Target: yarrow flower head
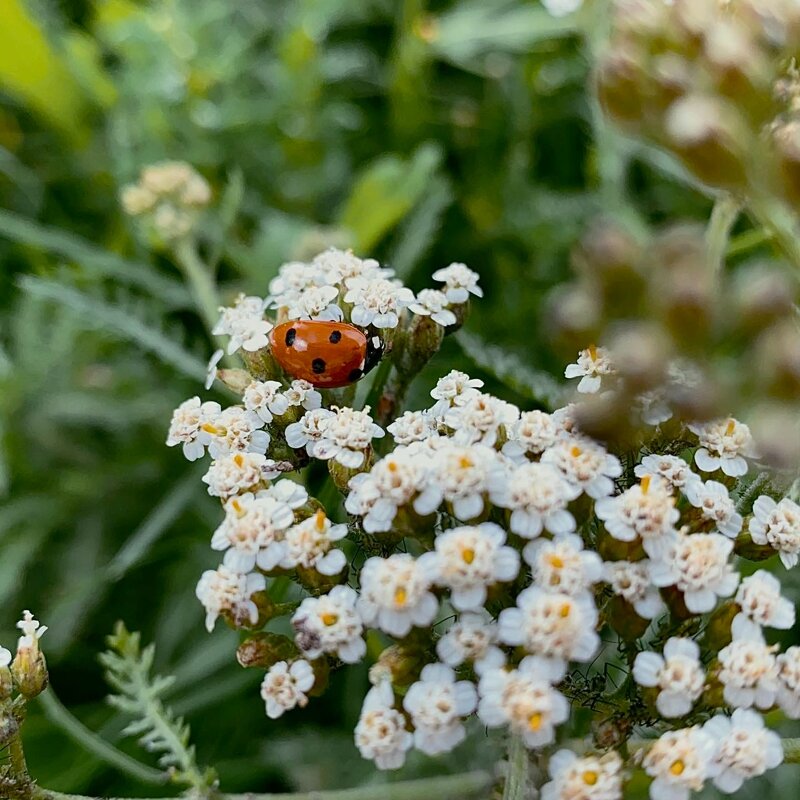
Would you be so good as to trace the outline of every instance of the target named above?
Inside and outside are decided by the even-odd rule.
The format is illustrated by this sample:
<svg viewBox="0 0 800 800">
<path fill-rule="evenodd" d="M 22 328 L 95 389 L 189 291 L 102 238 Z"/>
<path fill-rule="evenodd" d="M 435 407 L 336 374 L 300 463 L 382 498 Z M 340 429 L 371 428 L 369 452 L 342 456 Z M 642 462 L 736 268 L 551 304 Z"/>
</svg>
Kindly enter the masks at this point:
<svg viewBox="0 0 800 800">
<path fill-rule="evenodd" d="M 745 458 L 755 456 L 753 439 L 748 426 L 732 418 L 726 418 L 702 424 L 689 425 L 690 430 L 698 436 L 700 446 L 695 454 L 695 462 L 700 469 L 709 473 L 721 469 L 724 474 L 733 477 L 739 477 L 747 473 L 749 467 Z"/>
<path fill-rule="evenodd" d="M 237 452 L 221 457 L 213 462 L 202 479 L 208 486 L 208 491 L 210 495 L 226 499 L 243 491 L 252 491 L 262 487 L 266 481 L 270 480 L 280 474 L 275 468 L 275 462 L 258 453 L 245 453 Z"/>
<path fill-rule="evenodd" d="M 600 391 L 603 376 L 612 375 L 616 372 L 610 352 L 605 348 L 590 345 L 588 348 L 579 352 L 577 362 L 567 366 L 564 374 L 568 379 L 581 378 L 577 388 L 578 393 L 593 394 Z"/>
<path fill-rule="evenodd" d="M 702 693 L 705 685 L 705 676 L 700 660 L 700 650 L 697 644 L 691 639 L 673 637 L 666 642 L 662 656 L 652 651 L 638 652 L 634 663 L 633 672 L 634 680 L 641 686 L 659 689 L 655 704 L 660 714 L 666 718 L 674 718 L 686 716 Z"/>
<path fill-rule="evenodd" d="M 754 706 L 761 709 L 769 709 L 775 701 L 778 689 L 778 667 L 773 648 L 765 643 L 760 631 L 756 631 L 750 626 L 742 626 L 741 630 L 733 626 L 734 640 L 719 652 L 720 669 L 718 676 L 723 686 L 723 696 L 726 703 L 733 708 L 750 708 Z"/>
<path fill-rule="evenodd" d="M 480 388 L 485 384 L 479 379 L 474 379 L 465 373 L 456 370 L 452 371 L 438 380 L 435 387 L 430 393 L 432 398 L 437 401 L 431 411 L 434 417 L 443 417 L 450 407 L 462 405 L 470 398 L 479 392 Z"/>
<path fill-rule="evenodd" d="M 455 304 L 465 303 L 469 298 L 469 293 L 479 297 L 483 297 L 483 291 L 478 285 L 479 275 L 464 264 L 455 262 L 444 268 L 440 269 L 433 273 L 433 280 L 445 283 L 445 294 L 449 302 Z"/>
<path fill-rule="evenodd" d="M 776 660 L 778 685 L 777 702 L 784 714 L 790 719 L 800 719 L 800 646 L 791 646 L 785 652 L 779 655 Z"/>
<path fill-rule="evenodd" d="M 784 498 L 778 503 L 767 495 L 762 495 L 753 503 L 753 515 L 749 522 L 749 530 L 752 540 L 757 544 L 770 546 L 777 551 L 784 566 L 790 568 L 795 567 L 800 559 L 800 506 L 789 498 Z"/>
<path fill-rule="evenodd" d="M 195 396 L 183 402 L 173 413 L 166 444 L 171 447 L 181 444 L 184 456 L 191 462 L 203 457 L 206 448 L 211 440 L 211 435 L 206 429 L 206 425 L 212 425 L 221 412 L 220 404 L 212 401 L 202 402 L 199 397 Z"/>
<path fill-rule="evenodd" d="M 575 534 L 561 534 L 548 541 L 541 539 L 528 543 L 523 550 L 523 556 L 532 569 L 533 584 L 545 590 L 576 596 L 584 595 L 590 592 L 594 584 L 600 581 L 603 573 L 603 566 L 599 555 L 592 551 L 584 550 L 582 539 Z"/>
<path fill-rule="evenodd" d="M 568 481 L 578 487 L 593 499 L 598 499 L 612 494 L 614 490 L 613 479 L 619 477 L 622 473 L 621 463 L 617 457 L 608 453 L 602 445 L 584 437 L 566 437 L 559 440 L 542 454 L 541 462 L 552 465 L 559 469 Z"/>
<path fill-rule="evenodd" d="M 454 431 L 453 440 L 460 444 L 483 444 L 491 447 L 495 445 L 501 434 L 506 432 L 519 418 L 519 410 L 511 404 L 483 393 L 476 393 L 450 409 L 444 415 L 443 421 L 446 426 Z"/>
<path fill-rule="evenodd" d="M 216 620 L 222 614 L 229 616 L 233 623 L 239 626 L 246 625 L 254 625 L 258 622 L 259 614 L 258 607 L 251 597 L 266 588 L 266 578 L 260 573 L 242 574 L 222 565 L 215 570 L 208 570 L 204 572 L 196 588 L 196 595 L 206 610 L 206 629 L 212 631 Z"/>
<path fill-rule="evenodd" d="M 290 406 L 288 398 L 283 394 L 283 385 L 276 381 L 253 381 L 245 389 L 243 397 L 244 408 L 264 423 L 271 423 L 274 417 L 284 415 Z"/>
<path fill-rule="evenodd" d="M 481 675 L 488 669 L 502 667 L 505 663 L 505 656 L 502 650 L 496 645 L 498 633 L 496 623 L 492 622 L 487 613 L 483 611 L 478 613 L 470 612 L 462 614 L 458 619 L 437 642 L 436 651 L 440 660 L 449 666 L 456 667 L 466 662 L 471 662 L 477 675 Z"/>
<path fill-rule="evenodd" d="M 450 301 L 444 292 L 433 289 L 424 289 L 418 293 L 415 301 L 409 305 L 409 310 L 417 315 L 428 316 L 435 322 L 444 327 L 454 325 L 457 321 L 456 315 L 448 308 Z"/>
<path fill-rule="evenodd" d="M 759 628 L 768 627 L 786 630 L 792 628 L 795 622 L 795 608 L 792 602 L 781 595 L 781 584 L 775 576 L 764 570 L 760 570 L 743 579 L 736 593 L 735 600 L 740 609 L 739 626 L 746 620 Z"/>
<path fill-rule="evenodd" d="M 300 659 L 290 665 L 285 661 L 278 662 L 269 669 L 261 685 L 261 695 L 265 702 L 267 716 L 273 719 L 279 718 L 284 713 L 296 707 L 304 708 L 308 702 L 307 694 L 312 688 L 315 682 L 314 672 L 311 666 L 307 661 Z"/>
<path fill-rule="evenodd" d="M 654 778 L 650 788 L 650 800 L 687 800 L 691 792 L 700 790 L 709 776 L 715 748 L 715 741 L 698 726 L 665 733 L 653 744 L 644 757 L 643 766 L 648 775 Z"/>
<path fill-rule="evenodd" d="M 315 659 L 324 653 L 332 654 L 345 663 L 356 663 L 362 659 L 366 653 L 366 644 L 362 636 L 363 624 L 356 608 L 357 594 L 353 589 L 347 586 L 334 586 L 327 595 L 305 598 L 291 619 L 297 645 L 306 657 Z"/>
<path fill-rule="evenodd" d="M 318 458 L 325 460 L 333 459 L 349 469 L 359 468 L 364 462 L 366 453 L 374 438 L 382 438 L 386 433 L 381 427 L 374 423 L 367 407 L 363 410 L 356 410 L 349 408 L 333 408 L 333 414 L 326 415 L 319 425 L 319 438 L 314 442 L 311 454 Z"/>
<path fill-rule="evenodd" d="M 399 323 L 401 311 L 415 301 L 413 292 L 396 282 L 381 278 L 354 277 L 346 281 L 347 290 L 344 296 L 344 301 L 352 305 L 351 320 L 353 324 L 363 327 L 371 325 L 379 329 L 395 329 Z"/>
<path fill-rule="evenodd" d="M 283 394 L 289 406 L 302 407 L 308 411 L 320 409 L 322 401 L 321 393 L 315 389 L 311 384 L 304 380 L 294 380 Z"/>
<path fill-rule="evenodd" d="M 334 547 L 334 543 L 345 537 L 347 533 L 347 524 L 332 524 L 323 510 L 319 509 L 315 514 L 290 528 L 285 533 L 285 551 L 279 566 L 288 569 L 299 567 L 314 570 L 322 575 L 331 576 L 340 574 L 347 564 L 346 557 L 342 551 Z"/>
<path fill-rule="evenodd" d="M 634 470 L 635 476 L 641 479 L 648 476 L 660 478 L 673 488 L 681 491 L 685 494 L 689 489 L 702 483 L 700 476 L 693 472 L 686 461 L 676 456 L 651 454 L 644 457 Z"/>
<path fill-rule="evenodd" d="M 394 707 L 394 695 L 389 681 L 382 681 L 367 692 L 355 731 L 355 743 L 363 758 L 374 761 L 377 767 L 384 770 L 400 768 L 405 761 L 406 753 L 414 745 L 414 735 L 407 729 L 404 715 Z"/>
<path fill-rule="evenodd" d="M 541 795 L 542 800 L 622 800 L 623 763 L 619 755 L 613 751 L 600 756 L 591 755 L 580 758 L 570 750 L 562 749 L 553 754 L 550 758 L 548 768 L 551 780 L 542 786 Z"/>
<path fill-rule="evenodd" d="M 339 305 L 334 302 L 339 297 L 339 289 L 334 286 L 312 286 L 305 289 L 288 301 L 287 315 L 289 319 L 309 319 L 331 321 L 340 321 L 343 317 L 343 312 Z"/>
<path fill-rule="evenodd" d="M 405 445 L 413 442 L 422 441 L 438 434 L 438 425 L 432 414 L 428 411 L 406 411 L 386 428 L 392 436 L 396 444 Z"/>
<path fill-rule="evenodd" d="M 249 352 L 253 352 L 269 346 L 268 334 L 274 326 L 264 318 L 263 314 L 266 303 L 262 298 L 240 294 L 235 301 L 234 306 L 220 308 L 221 317 L 212 332 L 216 335 L 226 335 L 230 337 L 227 349 L 228 354 L 232 354 L 241 349 Z"/>
<path fill-rule="evenodd" d="M 632 606 L 638 616 L 648 620 L 656 618 L 664 609 L 664 604 L 661 598 L 658 588 L 653 585 L 650 579 L 650 561 L 646 559 L 641 561 L 633 562 L 625 561 L 609 562 L 604 565 L 604 578 L 610 586 L 613 592 Z"/>
<path fill-rule="evenodd" d="M 686 488 L 686 494 L 691 504 L 700 510 L 703 517 L 711 522 L 716 530 L 732 539 L 736 539 L 742 528 L 743 520 L 741 515 L 737 512 L 736 507 L 726 487 L 721 483 L 709 480 L 705 482 L 693 483 Z"/>
<path fill-rule="evenodd" d="M 518 420 L 507 429 L 508 440 L 503 445 L 502 452 L 505 456 L 518 463 L 523 463 L 530 457 L 536 457 L 553 445 L 562 432 L 560 428 L 551 415 L 539 410 L 521 412 Z"/>
</svg>

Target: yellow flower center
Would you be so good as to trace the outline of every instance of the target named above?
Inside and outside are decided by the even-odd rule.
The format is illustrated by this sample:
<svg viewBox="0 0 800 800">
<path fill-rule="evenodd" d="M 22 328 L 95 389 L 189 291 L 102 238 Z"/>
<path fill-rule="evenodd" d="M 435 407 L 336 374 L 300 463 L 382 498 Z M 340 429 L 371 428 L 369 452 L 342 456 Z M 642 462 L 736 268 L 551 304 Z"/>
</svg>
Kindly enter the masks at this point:
<svg viewBox="0 0 800 800">
<path fill-rule="evenodd" d="M 643 495 L 648 493 L 651 482 L 651 475 L 645 475 L 641 480 L 640 484 L 641 490 Z"/>
<path fill-rule="evenodd" d="M 582 453 L 582 452 L 581 448 L 577 446 L 573 446 L 570 451 L 571 456 L 575 458 L 579 457 Z"/>
<path fill-rule="evenodd" d="M 406 589 L 402 587 L 400 587 L 395 590 L 394 597 L 394 601 L 397 606 L 403 606 L 406 604 L 408 597 Z"/>
<path fill-rule="evenodd" d="M 219 428 L 212 423 L 209 422 L 202 425 L 201 428 L 204 432 L 214 435 L 224 434 L 225 429 Z"/>
<path fill-rule="evenodd" d="M 460 468 L 465 469 L 471 468 L 475 465 L 472 460 L 466 456 L 462 456 L 459 460 L 459 464 Z"/>
<path fill-rule="evenodd" d="M 595 785 L 597 782 L 599 777 L 597 772 L 593 770 L 588 770 L 582 773 L 582 778 L 585 784 L 591 786 Z"/>
<path fill-rule="evenodd" d="M 590 344 L 587 349 L 589 353 L 590 357 L 593 361 L 596 360 L 597 356 L 597 346 L 593 344 Z"/>
<path fill-rule="evenodd" d="M 236 454 L 233 459 L 234 463 L 239 467 L 241 468 L 244 464 L 244 458 L 242 454 Z"/>
<path fill-rule="evenodd" d="M 571 604 L 565 603 L 560 606 L 559 612 L 559 616 L 562 618 L 566 618 L 570 615 L 571 611 Z"/>
<path fill-rule="evenodd" d="M 733 434 L 736 426 L 736 421 L 732 418 L 728 421 L 725 433 L 729 436 Z"/>
<path fill-rule="evenodd" d="M 393 461 L 388 461 L 387 469 L 391 472 L 396 472 L 398 468 L 397 463 Z"/>
<path fill-rule="evenodd" d="M 326 612 L 321 615 L 321 620 L 325 626 L 329 627 L 333 625 L 338 621 L 339 617 L 337 614 L 330 612 Z"/>
<path fill-rule="evenodd" d="M 470 564 L 474 561 L 475 553 L 474 549 L 470 548 L 465 548 L 462 552 L 462 556 L 463 560 L 466 564 Z"/>
<path fill-rule="evenodd" d="M 315 513 L 315 526 L 318 531 L 324 531 L 325 527 L 326 517 L 324 510 L 320 509 Z"/>
<path fill-rule="evenodd" d="M 543 720 L 543 714 L 537 712 L 530 715 L 528 719 L 528 727 L 533 731 L 537 731 L 541 728 Z"/>
<path fill-rule="evenodd" d="M 681 776 L 685 769 L 685 763 L 679 759 L 672 763 L 669 770 L 673 776 Z"/>
<path fill-rule="evenodd" d="M 556 555 L 551 555 L 548 560 L 551 566 L 556 569 L 562 569 L 564 566 L 564 561 L 560 556 Z"/>
</svg>

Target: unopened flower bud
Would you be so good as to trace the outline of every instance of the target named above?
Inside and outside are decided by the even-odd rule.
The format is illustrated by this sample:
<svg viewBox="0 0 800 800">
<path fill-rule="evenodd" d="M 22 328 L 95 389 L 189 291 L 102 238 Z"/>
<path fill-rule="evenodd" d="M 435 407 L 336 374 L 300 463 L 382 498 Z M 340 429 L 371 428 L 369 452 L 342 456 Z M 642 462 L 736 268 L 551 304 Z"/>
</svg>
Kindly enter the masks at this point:
<svg viewBox="0 0 800 800">
<path fill-rule="evenodd" d="M 426 662 L 426 655 L 423 649 L 403 644 L 398 644 L 385 648 L 380 655 L 377 662 L 370 668 L 370 682 L 374 684 L 387 677 L 394 686 L 408 686 L 416 680 Z"/>
<path fill-rule="evenodd" d="M 764 329 L 777 320 L 790 316 L 793 312 L 795 294 L 785 274 L 765 265 L 758 265 L 741 271 L 736 277 L 735 296 L 742 333 L 746 335 L 755 333 Z"/>
<path fill-rule="evenodd" d="M 11 652 L 4 648 L 0 647 L 0 703 L 11 698 L 13 690 L 13 682 L 11 673 L 9 668 L 12 658 Z"/>
<path fill-rule="evenodd" d="M 280 634 L 269 632 L 260 632 L 246 638 L 239 646 L 236 653 L 237 660 L 241 666 L 247 668 L 255 667 L 266 669 L 280 661 L 288 661 L 296 657 L 300 652 L 289 637 Z"/>
<path fill-rule="evenodd" d="M 240 350 L 241 355 L 252 378 L 261 381 L 279 380 L 282 375 L 282 370 L 274 358 L 269 347 L 265 347 L 255 351 L 248 351 L 244 349 Z"/>
<path fill-rule="evenodd" d="M 47 686 L 49 677 L 44 656 L 39 647 L 39 640 L 46 630 L 33 616 L 30 611 L 25 611 L 22 619 L 16 626 L 24 633 L 19 639 L 16 654 L 11 664 L 11 672 L 19 692 L 27 699 L 31 699 L 39 695 Z"/>
<path fill-rule="evenodd" d="M 238 395 L 242 395 L 247 387 L 253 382 L 253 378 L 251 374 L 245 370 L 241 369 L 219 369 L 216 374 L 217 379 Z"/>
<path fill-rule="evenodd" d="M 637 393 L 649 390 L 662 384 L 671 354 L 671 344 L 669 338 L 660 326 L 646 323 L 628 324 L 618 332 L 609 343 L 609 348 L 614 355 L 614 359 L 618 372 L 625 380 L 627 387 L 632 391 Z"/>
<path fill-rule="evenodd" d="M 711 616 L 705 631 L 705 642 L 712 652 L 718 652 L 732 641 L 731 627 L 734 618 L 740 610 L 738 605 L 732 601 L 727 601 L 719 606 Z"/>
</svg>

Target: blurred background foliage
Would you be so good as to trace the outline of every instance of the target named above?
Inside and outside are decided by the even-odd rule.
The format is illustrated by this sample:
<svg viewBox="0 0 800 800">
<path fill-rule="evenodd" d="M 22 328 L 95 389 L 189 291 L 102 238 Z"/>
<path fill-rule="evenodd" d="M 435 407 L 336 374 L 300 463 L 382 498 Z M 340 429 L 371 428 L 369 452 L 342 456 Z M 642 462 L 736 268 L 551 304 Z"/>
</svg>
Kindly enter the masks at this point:
<svg viewBox="0 0 800 800">
<path fill-rule="evenodd" d="M 359 760 L 351 740 L 366 677 L 355 668 L 337 677 L 334 691 L 302 713 L 268 724 L 257 691 L 260 675 L 243 672 L 233 660 L 235 633 L 219 629 L 207 636 L 193 588 L 202 570 L 216 563 L 207 541 L 220 513 L 199 482 L 198 468 L 163 445 L 171 408 L 198 391 L 212 347 L 172 262 L 138 243 L 118 206 L 118 190 L 146 164 L 167 158 L 182 158 L 198 168 L 214 187 L 216 206 L 204 223 L 208 259 L 218 265 L 223 300 L 242 290 L 263 295 L 279 264 L 336 243 L 391 264 L 413 289 L 424 288 L 432 271 L 457 259 L 480 271 L 487 297 L 416 384 L 417 404 L 439 375 L 456 365 L 484 378 L 492 390 L 527 407 L 553 387 L 544 373 L 560 374 L 564 354 L 547 346 L 547 293 L 570 276 L 569 251 L 591 220 L 604 211 L 639 229 L 674 217 L 705 219 L 712 204 L 664 156 L 621 138 L 604 125 L 586 89 L 591 57 L 606 18 L 551 18 L 535 0 L 269 0 L 152 0 L 2 0 L 0 15 L 0 626 L 7 646 L 20 609 L 30 607 L 49 627 L 46 644 L 54 690 L 84 723 L 131 753 L 136 747 L 119 739 L 124 722 L 106 706 L 97 654 L 117 618 L 156 643 L 158 670 L 179 676 L 169 700 L 192 724 L 201 762 L 215 764 L 228 790 L 329 788 L 385 779 Z M 62 790 L 112 795 L 152 792 L 91 756 L 37 711 L 24 728 L 32 772 L 43 785 Z M 491 761 L 495 754 L 480 735 L 446 759 L 413 758 L 402 775 L 433 774 Z"/>
</svg>

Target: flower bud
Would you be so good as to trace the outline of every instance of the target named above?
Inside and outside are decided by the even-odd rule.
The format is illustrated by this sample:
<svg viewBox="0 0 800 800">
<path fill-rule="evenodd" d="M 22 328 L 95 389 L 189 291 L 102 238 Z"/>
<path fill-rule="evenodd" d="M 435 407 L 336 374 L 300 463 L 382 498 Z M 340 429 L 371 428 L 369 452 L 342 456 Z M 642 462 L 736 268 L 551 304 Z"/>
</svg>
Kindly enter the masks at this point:
<svg viewBox="0 0 800 800">
<path fill-rule="evenodd" d="M 644 323 L 635 323 L 624 326 L 609 342 L 609 348 L 613 355 L 619 374 L 625 379 L 627 390 L 638 393 L 652 389 L 663 383 L 671 352 L 671 343 L 663 329 L 659 325 Z"/>
<path fill-rule="evenodd" d="M 643 618 L 637 614 L 633 606 L 620 596 L 614 596 L 609 603 L 605 618 L 614 631 L 625 641 L 633 641 L 643 636 L 650 624 L 650 620 Z"/>
<path fill-rule="evenodd" d="M 416 681 L 427 659 L 424 648 L 415 647 L 410 644 L 395 644 L 383 650 L 380 655 L 377 662 L 370 668 L 370 681 L 374 684 L 384 678 L 388 678 L 394 686 L 407 686 Z"/>
<path fill-rule="evenodd" d="M 279 661 L 288 661 L 298 656 L 298 649 L 290 638 L 280 634 L 269 632 L 259 632 L 245 639 L 239 646 L 236 653 L 237 660 L 242 667 L 249 668 L 255 667 L 267 669 Z"/>
<path fill-rule="evenodd" d="M 282 376 L 282 370 L 275 360 L 269 347 L 265 347 L 252 353 L 243 349 L 239 351 L 244 361 L 247 368 L 253 379 L 262 381 L 279 380 Z"/>
<path fill-rule="evenodd" d="M 794 292 L 785 274 L 766 265 L 757 265 L 738 272 L 735 288 L 735 300 L 743 335 L 751 335 L 764 329 L 778 320 L 793 315 Z"/>
<path fill-rule="evenodd" d="M 222 383 L 236 394 L 241 396 L 253 380 L 252 374 L 242 369 L 218 369 L 216 376 Z"/>
<path fill-rule="evenodd" d="M 404 375 L 416 375 L 440 349 L 444 336 L 445 328 L 428 315 L 414 314 L 404 339 L 404 345 L 399 352 L 399 356 L 396 360 L 396 365 L 399 372 Z M 460 304 L 465 306 L 469 304 Z"/>
<path fill-rule="evenodd" d="M 733 601 L 727 601 L 719 606 L 710 617 L 705 633 L 705 641 L 711 652 L 718 652 L 729 644 L 732 639 L 731 627 L 734 618 L 741 608 Z"/>
<path fill-rule="evenodd" d="M 20 693 L 29 700 L 39 695 L 47 686 L 49 677 L 44 656 L 39 647 L 39 640 L 47 629 L 38 622 L 29 611 L 24 611 L 22 620 L 16 625 L 24 633 L 19 639 L 16 654 L 11 664 L 11 674 Z"/>
<path fill-rule="evenodd" d="M 332 576 L 324 575 L 312 568 L 306 568 L 299 565 L 296 569 L 296 578 L 299 583 L 312 594 L 316 596 L 327 593 L 334 587 L 347 582 L 348 570 L 345 566 L 341 573 Z"/>
</svg>

